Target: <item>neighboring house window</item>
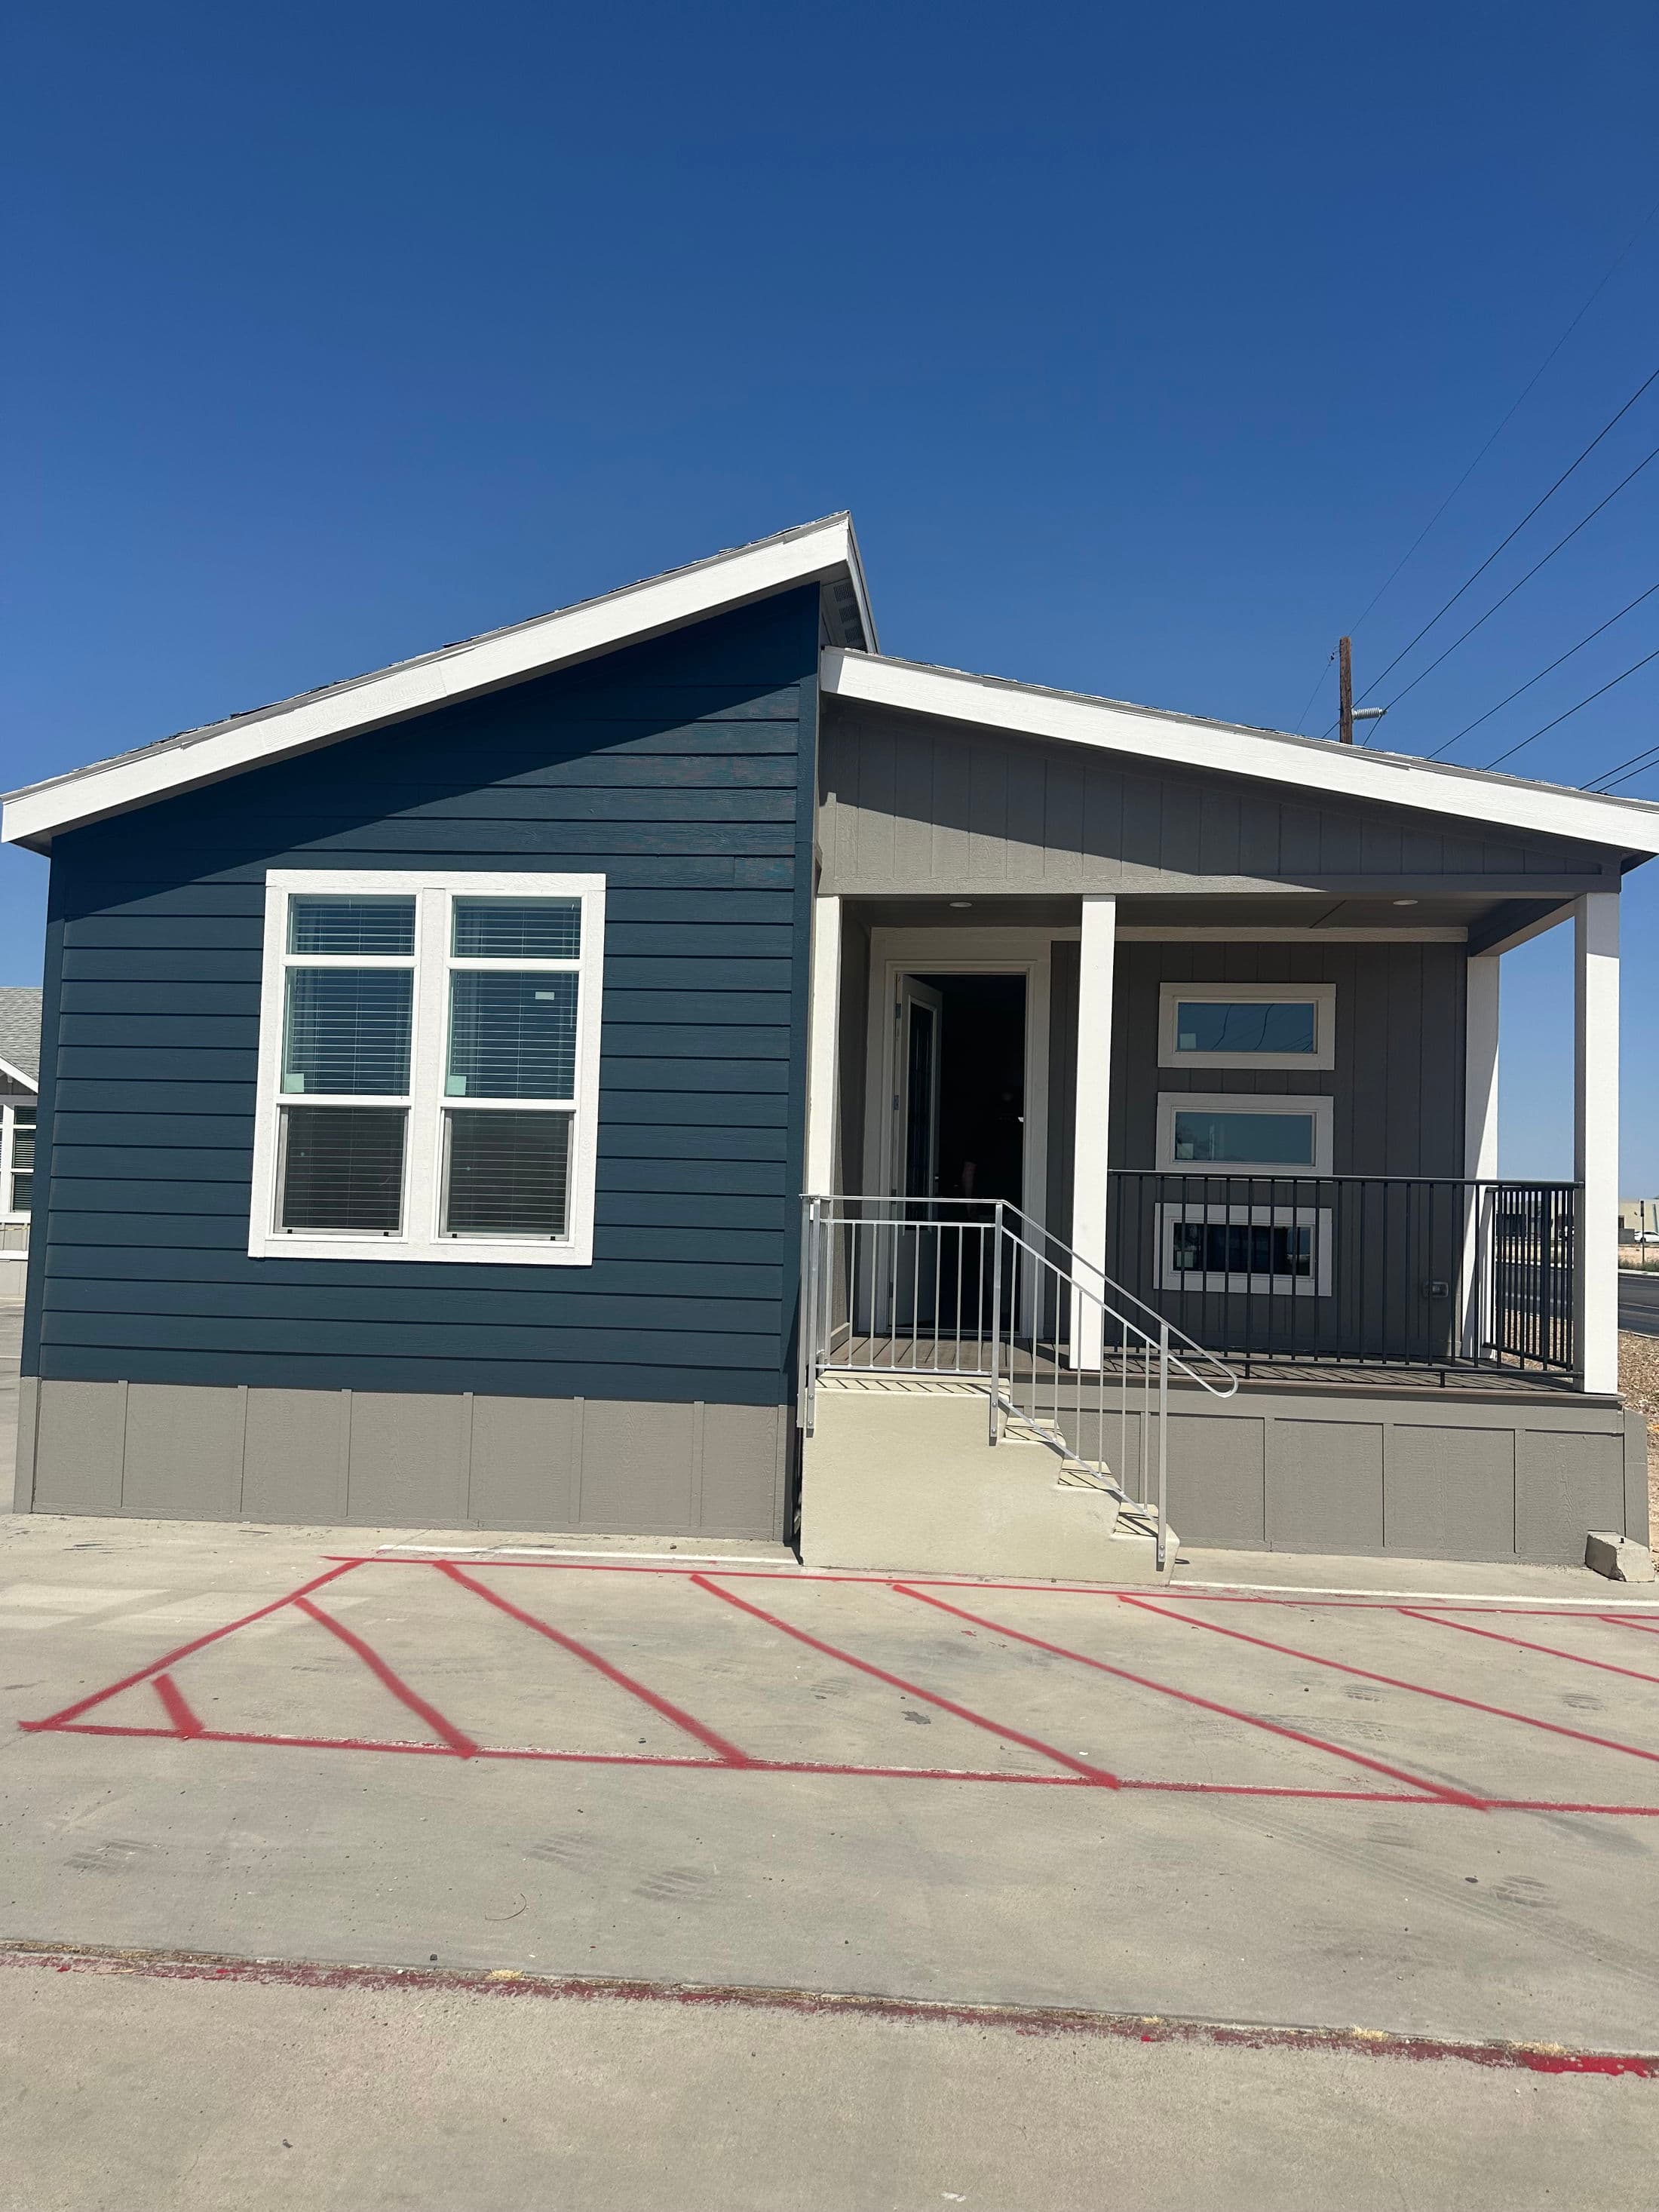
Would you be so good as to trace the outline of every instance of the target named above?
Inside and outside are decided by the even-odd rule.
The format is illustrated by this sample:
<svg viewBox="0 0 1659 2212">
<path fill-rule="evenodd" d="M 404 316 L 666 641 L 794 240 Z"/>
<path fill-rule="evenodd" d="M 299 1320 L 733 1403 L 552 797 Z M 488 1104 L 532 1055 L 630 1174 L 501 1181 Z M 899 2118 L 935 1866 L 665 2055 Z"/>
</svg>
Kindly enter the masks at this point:
<svg viewBox="0 0 1659 2212">
<path fill-rule="evenodd" d="M 251 1255 L 585 1265 L 592 1262 L 604 917 L 603 877 L 281 871 L 268 874 Z"/>
<path fill-rule="evenodd" d="M 0 1102 L 0 1218 L 27 1221 L 32 1211 L 32 1188 L 37 1107 L 35 1100 L 18 1098 Z"/>
<path fill-rule="evenodd" d="M 1331 1171 L 1334 1104 L 1329 1097 L 1160 1093 L 1158 1101 L 1157 1165 L 1161 1170 L 1200 1174 L 1328 1175 Z"/>
<path fill-rule="evenodd" d="M 1160 988 L 1159 1065 L 1168 1066 L 1330 1069 L 1334 1066 L 1335 985 L 1164 983 Z"/>
</svg>

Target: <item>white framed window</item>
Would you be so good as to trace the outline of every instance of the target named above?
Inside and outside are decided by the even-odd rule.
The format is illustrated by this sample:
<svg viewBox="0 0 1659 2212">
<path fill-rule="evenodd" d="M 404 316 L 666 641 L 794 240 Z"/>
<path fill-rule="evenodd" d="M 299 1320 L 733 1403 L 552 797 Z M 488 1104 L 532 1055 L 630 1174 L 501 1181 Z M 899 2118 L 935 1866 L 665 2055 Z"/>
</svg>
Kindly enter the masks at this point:
<svg viewBox="0 0 1659 2212">
<path fill-rule="evenodd" d="M 31 1215 L 38 1102 L 33 1097 L 8 1097 L 0 1101 L 0 1221 L 27 1223 Z"/>
<path fill-rule="evenodd" d="M 1310 984 L 1164 983 L 1160 987 L 1159 1065 L 1164 1066 L 1242 1067 L 1328 1070 L 1334 1066 L 1335 984 L 1324 982 Z"/>
<path fill-rule="evenodd" d="M 605 895 L 603 875 L 285 870 L 268 872 L 250 1255 L 587 1266 L 592 1258 Z"/>
<path fill-rule="evenodd" d="M 1328 1297 L 1331 1288 L 1331 1208 L 1315 1206 L 1238 1203 L 1201 1200 L 1163 1203 L 1158 1206 L 1156 1286 L 1158 1290 Z"/>
<path fill-rule="evenodd" d="M 1160 1170 L 1202 1174 L 1328 1175 L 1332 1171 L 1334 1101 L 1322 1096 L 1164 1093 L 1158 1097 L 1156 1165 Z"/>
</svg>

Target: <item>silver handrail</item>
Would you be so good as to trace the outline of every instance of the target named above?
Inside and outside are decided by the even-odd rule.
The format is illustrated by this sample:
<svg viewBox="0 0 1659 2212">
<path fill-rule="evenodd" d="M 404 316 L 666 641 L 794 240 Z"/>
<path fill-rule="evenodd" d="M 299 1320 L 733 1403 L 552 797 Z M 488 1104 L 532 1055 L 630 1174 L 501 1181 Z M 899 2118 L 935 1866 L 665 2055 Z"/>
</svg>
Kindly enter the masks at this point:
<svg viewBox="0 0 1659 2212">
<path fill-rule="evenodd" d="M 1216 1398 L 1233 1395 L 1238 1379 L 1222 1360 L 1008 1201 L 821 1195 L 804 1199 L 799 1415 L 806 1436 L 814 1431 L 817 1382 L 823 1375 L 907 1375 L 985 1389 L 990 1444 L 996 1445 L 1011 1421 L 1062 1456 L 1065 1479 L 1109 1488 L 1144 1522 L 1154 1516 L 1159 1571 L 1167 1559 L 1168 1395 L 1170 1370 Z M 1116 1426 L 1116 1452 L 1107 1461 L 1108 1425 Z"/>
</svg>

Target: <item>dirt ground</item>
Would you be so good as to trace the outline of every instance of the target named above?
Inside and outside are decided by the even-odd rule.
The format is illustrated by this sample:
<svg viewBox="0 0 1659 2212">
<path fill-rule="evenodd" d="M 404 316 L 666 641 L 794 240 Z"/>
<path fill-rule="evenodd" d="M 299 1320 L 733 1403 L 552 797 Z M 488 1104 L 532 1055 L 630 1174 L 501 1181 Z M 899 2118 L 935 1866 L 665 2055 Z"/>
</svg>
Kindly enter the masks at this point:
<svg viewBox="0 0 1659 2212">
<path fill-rule="evenodd" d="M 1642 1412 L 1649 1423 L 1648 1482 L 1650 1528 L 1659 1538 L 1659 1338 L 1621 1331 L 1620 1338 L 1620 1388 L 1630 1405 Z"/>
</svg>

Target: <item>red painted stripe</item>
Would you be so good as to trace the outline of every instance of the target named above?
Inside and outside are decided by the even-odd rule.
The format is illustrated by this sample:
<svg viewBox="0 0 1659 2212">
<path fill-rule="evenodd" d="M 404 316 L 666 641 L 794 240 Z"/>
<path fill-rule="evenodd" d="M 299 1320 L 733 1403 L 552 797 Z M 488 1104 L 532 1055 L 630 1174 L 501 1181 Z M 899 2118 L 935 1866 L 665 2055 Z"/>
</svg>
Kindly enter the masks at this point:
<svg viewBox="0 0 1659 2212">
<path fill-rule="evenodd" d="M 1095 1784 L 1109 1787 L 1118 1787 L 1118 1778 L 1108 1771 L 1073 1756 L 1035 1737 L 998 1723 L 820 1639 L 720 1588 L 700 1573 L 690 1577 L 697 1587 L 823 1654 L 962 1719 L 1006 1741 L 1016 1743 L 1052 1759 Z"/>
<path fill-rule="evenodd" d="M 184 1644 L 107 1686 L 94 1692 L 40 1722 L 21 1724 L 38 1729 L 74 1718 L 116 1694 L 144 1680 L 232 1632 L 304 1598 L 307 1594 L 346 1574 L 356 1562 L 347 1561 L 335 1565 L 283 1596 Z"/>
<path fill-rule="evenodd" d="M 471 1755 L 477 1759 L 661 1769 L 704 1775 L 753 1774 L 960 1784 L 1001 1784 L 1067 1790 L 1100 1786 L 1091 1776 L 1012 1771 L 883 1767 L 846 1763 L 752 1759 L 742 1767 L 704 1759 L 662 1755 L 568 1752 L 519 1747 L 481 1747 Z M 1659 1819 L 1659 1805 L 1577 1801 L 1495 1798 L 1477 1801 L 1403 1791 L 1371 1791 L 1296 1786 L 1117 1778 L 1115 1786 L 1127 1793 L 1226 1797 L 1497 1813 L 1512 1812 Z M 460 1756 L 439 1742 L 309 1737 L 203 1729 L 199 1741 L 237 1746 L 418 1755 L 447 1759 Z M 176 1741 L 174 1729 L 81 1722 L 54 1724 L 52 1732 Z M 26 1731 L 42 1732 L 43 1723 L 19 1723 Z"/>
<path fill-rule="evenodd" d="M 1409 1606 L 1398 1608 L 1404 1616 L 1501 1643 L 1565 1660 L 1595 1669 L 1652 1684 L 1659 1684 L 1659 1675 L 1617 1665 L 1540 1644 L 1508 1633 L 1482 1629 L 1466 1622 L 1420 1611 Z"/>
<path fill-rule="evenodd" d="M 1256 1717 L 1234 1708 L 1146 1677 L 971 1612 L 902 1583 L 892 1583 L 894 1590 L 976 1626 L 1160 1694 L 1361 1766 L 1419 1790 L 1469 1805 L 1478 1805 L 1481 1801 L 1373 1758 L 1280 1723 Z"/>
<path fill-rule="evenodd" d="M 378 1994 L 445 1992 L 477 1997 L 642 2003 L 842 2017 L 853 2014 L 888 2021 L 1002 2028 L 1018 2033 L 1096 2037 L 1147 2044 L 1174 2043 L 1352 2055 L 1421 2062 L 1455 2060 L 1488 2069 L 1659 2079 L 1659 2054 L 1573 2049 L 1562 2045 L 1457 2039 L 1363 2029 L 1274 2025 L 1016 2005 L 961 2003 L 840 1991 L 659 1983 L 606 1978 L 544 1976 L 513 1970 L 406 1968 L 247 1959 L 231 1956 L 16 1944 L 0 1947 L 0 1966 L 186 1981 L 246 1982 L 328 1990 L 356 1989 Z"/>
<path fill-rule="evenodd" d="M 153 1686 L 173 1724 L 173 1732 L 184 1737 L 198 1737 L 203 1734 L 203 1725 L 168 1674 L 163 1674 L 153 1679 Z"/>
<path fill-rule="evenodd" d="M 722 1580 L 759 1579 L 785 1583 L 845 1583 L 856 1586 L 890 1587 L 890 1576 L 880 1572 L 823 1571 L 774 1567 L 701 1569 L 692 1566 L 598 1560 L 497 1559 L 467 1562 L 492 1571 L 518 1570 L 659 1576 L 695 1580 L 701 1572 L 718 1571 Z M 1307 1609 L 1399 1612 L 1401 1599 L 1356 1599 L 1192 1589 L 1176 1583 L 1182 1602 L 1249 1605 Z M 1051 1596 L 1110 1599 L 1135 1595 L 1140 1587 L 1048 1583 L 1030 1583 L 1007 1578 L 911 1577 L 913 1584 L 932 1588 L 1027 1592 Z M 1624 1619 L 1583 1606 L 1505 1605 L 1474 1598 L 1457 1601 L 1424 1600 L 1420 1610 L 1439 1612 L 1468 1612 L 1540 1619 Z M 350 1565 L 430 1567 L 443 1563 L 434 1557 L 406 1558 L 376 1555 L 324 1555 Z"/>
<path fill-rule="evenodd" d="M 1659 1753 L 1462 1696 L 1453 1692 L 1395 1678 L 1206 1621 L 1193 1620 L 1189 1616 L 1152 1604 L 1143 1598 L 1124 1595 L 1121 1601 L 1169 1620 L 1364 1680 L 1373 1681 L 1599 1747 L 1659 1765 Z"/>
<path fill-rule="evenodd" d="M 475 1755 L 478 1747 L 422 1696 L 405 1683 L 373 1648 L 343 1625 L 321 1611 L 307 1598 L 296 1600 L 298 1607 L 353 1651 L 391 1693 L 427 1725 L 451 1751 L 464 1758 Z"/>
<path fill-rule="evenodd" d="M 708 1747 L 726 1764 L 741 1767 L 751 1762 L 740 1748 L 670 1700 L 641 1684 L 586 1645 L 518 1607 L 496 1592 L 475 1580 L 453 1562 L 436 1562 L 440 1572 L 595 1669 L 604 1677 L 644 1703 L 659 1716 Z"/>
<path fill-rule="evenodd" d="M 1592 1616 L 1612 1625 L 1624 1626 L 1644 1632 L 1659 1634 L 1659 1627 L 1644 1621 L 1639 1621 L 1629 1616 L 1612 1613 L 1602 1613 Z"/>
</svg>

